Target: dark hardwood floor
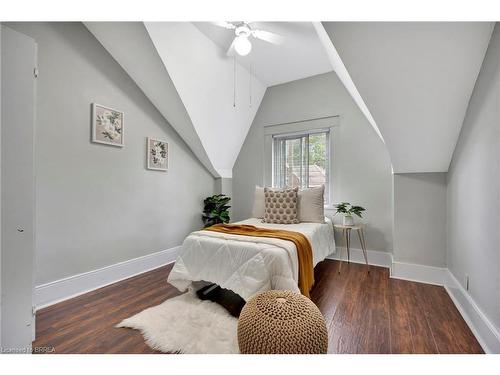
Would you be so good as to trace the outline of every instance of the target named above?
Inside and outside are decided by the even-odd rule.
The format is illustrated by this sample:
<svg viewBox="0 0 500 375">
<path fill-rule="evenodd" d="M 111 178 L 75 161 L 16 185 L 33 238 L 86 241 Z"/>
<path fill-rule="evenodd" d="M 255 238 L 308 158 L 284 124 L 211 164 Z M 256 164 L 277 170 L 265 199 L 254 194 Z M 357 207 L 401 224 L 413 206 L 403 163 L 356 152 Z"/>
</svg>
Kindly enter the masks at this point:
<svg viewBox="0 0 500 375">
<path fill-rule="evenodd" d="M 316 283 L 310 297 L 317 305 L 325 317 L 329 333 L 329 353 L 482 353 L 483 351 L 446 292 L 442 287 L 394 279 L 389 279 L 389 269 L 371 266 L 368 274 L 364 265 L 343 263 L 340 275 L 338 271 L 339 261 L 326 260 L 317 265 L 315 271 Z M 172 265 L 169 265 L 111 285 L 38 311 L 36 319 L 37 338 L 33 347 L 54 347 L 54 353 L 155 353 L 144 342 L 141 334 L 137 330 L 113 327 L 120 321 L 180 293 L 165 282 Z"/>
</svg>

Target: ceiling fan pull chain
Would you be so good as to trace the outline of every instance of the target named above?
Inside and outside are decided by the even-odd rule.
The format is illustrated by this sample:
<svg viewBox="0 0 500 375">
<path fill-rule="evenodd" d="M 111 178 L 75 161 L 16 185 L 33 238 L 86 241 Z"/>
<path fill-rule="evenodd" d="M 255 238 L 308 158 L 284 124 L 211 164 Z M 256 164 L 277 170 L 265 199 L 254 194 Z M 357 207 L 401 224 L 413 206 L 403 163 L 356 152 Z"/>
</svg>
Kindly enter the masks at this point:
<svg viewBox="0 0 500 375">
<path fill-rule="evenodd" d="M 233 107 L 236 107 L 236 60 L 234 55 L 233 57 L 233 71 L 234 75 L 233 82 Z"/>
<path fill-rule="evenodd" d="M 253 67 L 251 62 L 250 65 L 250 69 L 249 86 L 249 106 L 251 109 L 252 105 L 252 67 Z"/>
</svg>

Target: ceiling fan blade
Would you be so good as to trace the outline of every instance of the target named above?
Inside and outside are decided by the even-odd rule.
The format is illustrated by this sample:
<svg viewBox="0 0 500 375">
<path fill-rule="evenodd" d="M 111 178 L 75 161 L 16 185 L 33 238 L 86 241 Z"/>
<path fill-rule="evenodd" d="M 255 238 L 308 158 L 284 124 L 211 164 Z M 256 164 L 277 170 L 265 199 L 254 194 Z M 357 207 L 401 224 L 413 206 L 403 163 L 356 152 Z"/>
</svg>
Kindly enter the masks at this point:
<svg viewBox="0 0 500 375">
<path fill-rule="evenodd" d="M 236 26 L 231 23 L 230 23 L 226 21 L 217 21 L 215 22 L 211 22 L 213 25 L 225 28 L 226 29 L 232 30 L 236 28 Z"/>
<path fill-rule="evenodd" d="M 280 35 L 267 31 L 261 30 L 252 30 L 251 32 L 254 37 L 274 44 L 281 44 L 284 42 L 284 38 Z"/>
<path fill-rule="evenodd" d="M 226 55 L 231 57 L 234 56 L 235 56 L 236 52 L 234 46 L 235 39 L 234 38 L 226 53 Z"/>
</svg>

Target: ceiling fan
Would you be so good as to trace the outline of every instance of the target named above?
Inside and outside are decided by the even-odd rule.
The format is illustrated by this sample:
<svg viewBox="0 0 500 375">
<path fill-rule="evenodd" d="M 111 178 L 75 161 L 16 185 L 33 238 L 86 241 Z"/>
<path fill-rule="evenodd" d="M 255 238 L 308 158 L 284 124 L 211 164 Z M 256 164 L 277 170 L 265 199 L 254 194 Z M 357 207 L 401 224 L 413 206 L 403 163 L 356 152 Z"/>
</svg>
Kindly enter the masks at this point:
<svg viewBox="0 0 500 375">
<path fill-rule="evenodd" d="M 250 36 L 273 44 L 281 44 L 284 39 L 282 36 L 268 31 L 263 30 L 253 29 L 248 22 L 231 23 L 226 21 L 222 21 L 218 22 L 213 22 L 214 25 L 230 30 L 234 30 L 235 37 L 228 50 L 228 55 L 234 49 L 239 55 L 244 56 L 248 55 L 252 49 L 252 45 L 249 39 Z"/>
</svg>

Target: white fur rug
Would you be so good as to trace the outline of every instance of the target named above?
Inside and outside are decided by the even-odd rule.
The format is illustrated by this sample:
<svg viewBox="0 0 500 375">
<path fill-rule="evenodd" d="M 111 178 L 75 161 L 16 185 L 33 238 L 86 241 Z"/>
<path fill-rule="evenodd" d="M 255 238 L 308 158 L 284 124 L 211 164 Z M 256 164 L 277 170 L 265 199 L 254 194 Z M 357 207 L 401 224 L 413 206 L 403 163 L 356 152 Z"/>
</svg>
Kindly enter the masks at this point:
<svg viewBox="0 0 500 375">
<path fill-rule="evenodd" d="M 237 319 L 233 317 L 221 306 L 213 302 L 199 300 L 194 293 L 189 292 L 167 300 L 161 304 L 147 309 L 121 322 L 115 327 L 126 327 L 140 330 L 144 337 L 146 342 L 151 348 L 164 352 L 176 352 L 196 354 L 239 353 L 237 341 Z"/>
</svg>

